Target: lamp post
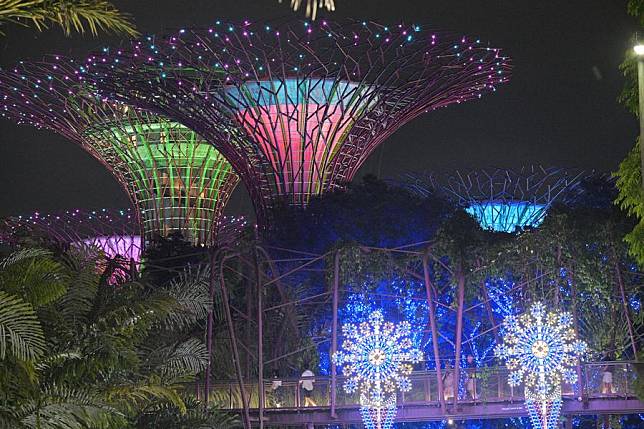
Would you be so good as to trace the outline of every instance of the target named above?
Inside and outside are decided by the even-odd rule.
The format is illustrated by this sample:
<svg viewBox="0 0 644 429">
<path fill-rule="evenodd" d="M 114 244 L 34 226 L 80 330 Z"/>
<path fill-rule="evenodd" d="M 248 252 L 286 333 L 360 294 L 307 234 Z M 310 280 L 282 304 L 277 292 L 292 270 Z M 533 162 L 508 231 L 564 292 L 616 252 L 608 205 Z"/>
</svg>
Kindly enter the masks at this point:
<svg viewBox="0 0 644 429">
<path fill-rule="evenodd" d="M 641 170 L 642 186 L 644 189 L 644 44 L 639 43 L 634 47 L 634 51 L 637 57 L 638 65 L 638 87 L 639 109 L 640 135 L 639 145 L 640 147 L 640 166 Z"/>
</svg>

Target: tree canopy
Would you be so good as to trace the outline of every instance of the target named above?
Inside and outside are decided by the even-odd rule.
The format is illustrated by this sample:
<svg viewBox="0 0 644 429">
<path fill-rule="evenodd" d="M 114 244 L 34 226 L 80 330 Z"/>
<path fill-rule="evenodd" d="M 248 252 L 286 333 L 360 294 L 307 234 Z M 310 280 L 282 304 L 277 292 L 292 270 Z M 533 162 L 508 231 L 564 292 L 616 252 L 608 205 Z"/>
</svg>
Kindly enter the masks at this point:
<svg viewBox="0 0 644 429">
<path fill-rule="evenodd" d="M 433 196 L 422 198 L 403 189 L 393 187 L 373 176 L 365 176 L 362 182 L 349 185 L 346 190 L 340 190 L 312 199 L 307 209 L 302 209 L 285 206 L 277 208 L 274 212 L 270 234 L 270 241 L 290 248 L 322 253 L 341 243 L 355 242 L 365 246 L 382 247 L 394 247 L 430 240 L 440 224 L 453 209 L 442 199 Z"/>
<path fill-rule="evenodd" d="M 620 164 L 618 171 L 614 174 L 618 177 L 617 185 L 619 189 L 619 194 L 616 201 L 627 213 L 634 216 L 638 221 L 637 225 L 625 235 L 625 240 L 629 245 L 630 253 L 637 261 L 640 267 L 644 267 L 644 189 L 642 185 L 641 156 L 640 144 L 639 138 L 634 147 Z M 632 113 L 639 117 L 638 108 L 639 104 L 638 95 L 637 59 L 631 48 L 625 53 L 625 59 L 620 67 L 625 77 L 625 83 L 619 101 Z M 644 25 L 644 0 L 629 0 L 627 8 L 628 12 L 639 20 L 640 25 Z"/>
<path fill-rule="evenodd" d="M 2 397 L 0 408 L 0 428 L 68 429 L 73 428 L 181 428 L 186 427 L 223 428 L 235 421 L 231 416 L 205 408 L 186 386 L 207 368 L 208 356 L 199 328 L 210 312 L 217 315 L 208 291 L 209 269 L 191 268 L 164 285 L 152 285 L 144 281 L 130 281 L 116 285 L 108 283 L 111 274 L 100 269 L 110 265 L 100 263 L 101 254 L 96 249 L 73 247 L 59 255 L 43 249 L 29 248 L 14 252 L 0 262 L 0 390 Z"/>
</svg>

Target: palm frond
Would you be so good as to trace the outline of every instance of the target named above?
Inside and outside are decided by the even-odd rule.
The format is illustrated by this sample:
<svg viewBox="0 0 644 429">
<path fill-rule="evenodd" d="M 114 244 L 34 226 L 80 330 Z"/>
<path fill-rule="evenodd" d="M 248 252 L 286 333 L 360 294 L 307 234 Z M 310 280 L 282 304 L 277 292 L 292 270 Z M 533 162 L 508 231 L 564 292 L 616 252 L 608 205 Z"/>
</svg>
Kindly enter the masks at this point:
<svg viewBox="0 0 644 429">
<path fill-rule="evenodd" d="M 205 408 L 203 403 L 192 396 L 184 394 L 183 398 L 186 405 L 187 411 L 185 414 L 180 414 L 176 408 L 167 404 L 159 404 L 159 406 L 152 407 L 137 419 L 137 427 L 144 429 L 154 429 L 158 428 L 171 429 L 180 429 L 184 428 L 199 429 L 231 429 L 240 427 L 239 420 L 236 414 L 231 412 L 221 411 L 215 407 Z"/>
<path fill-rule="evenodd" d="M 67 36 L 73 31 L 83 34 L 88 28 L 92 35 L 97 35 L 99 31 L 119 33 L 136 37 L 138 33 L 129 14 L 120 12 L 111 2 L 104 0 L 0 0 L 0 23 L 15 23 L 25 25 L 32 24 L 39 32 L 53 24 L 60 27 Z"/>
<path fill-rule="evenodd" d="M 95 394 L 90 391 L 57 385 L 49 385 L 43 387 L 40 398 L 36 401 L 31 401 L 14 411 L 23 428 L 44 429 L 75 429 L 121 427 L 127 425 L 124 416 L 114 408 L 105 403 Z"/>
<path fill-rule="evenodd" d="M 210 310 L 214 312 L 213 316 L 217 319 L 223 318 L 223 314 L 219 294 L 219 289 L 217 286 L 215 295 L 213 298 L 214 306 L 209 295 L 210 267 L 189 267 L 176 278 L 172 281 L 167 290 L 169 296 L 176 300 L 176 307 L 168 313 L 164 322 L 166 328 L 181 330 L 194 325 L 198 321 L 206 319 Z"/>
<path fill-rule="evenodd" d="M 120 408 L 129 410 L 131 412 L 139 412 L 145 409 L 152 403 L 166 403 L 176 407 L 182 415 L 187 411 L 186 406 L 178 391 L 181 387 L 170 385 L 163 385 L 156 377 L 152 377 L 146 382 L 119 385 L 110 387 L 107 392 L 107 400 Z"/>
<path fill-rule="evenodd" d="M 100 277 L 97 271 L 97 265 L 99 256 L 95 249 L 83 247 L 70 249 L 63 257 L 68 273 L 68 287 L 64 296 L 58 301 L 57 306 L 60 313 L 68 323 L 79 323 L 85 321 L 88 315 L 93 308 L 96 295 L 97 294 Z"/>
<path fill-rule="evenodd" d="M 22 249 L 14 252 L 0 262 L 0 270 L 5 269 L 10 266 L 18 263 L 25 260 L 32 259 L 40 257 L 48 257 L 53 254 L 49 251 L 44 249 L 38 248 L 29 248 L 25 249 Z M 0 0 L 0 9 L 2 6 L 2 2 L 6 0 Z M 1 14 L 1 8 L 0 10 L 0 16 Z"/>
<path fill-rule="evenodd" d="M 18 418 L 16 417 L 14 407 L 0 406 L 0 429 L 21 429 L 25 427 L 20 423 Z"/>
<path fill-rule="evenodd" d="M 0 263 L 0 288 L 9 294 L 18 295 L 36 308 L 50 303 L 61 297 L 66 291 L 67 279 L 63 265 L 59 261 L 55 260 L 50 252 L 39 249 L 29 249 L 15 252 Z"/>
<path fill-rule="evenodd" d="M 193 376 L 206 369 L 208 361 L 208 355 L 206 347 L 202 342 L 194 338 L 191 338 L 175 347 L 170 353 L 163 353 L 165 358 L 158 369 L 163 376 L 171 378 L 189 376 Z"/>
<path fill-rule="evenodd" d="M 0 291 L 0 360 L 4 359 L 9 348 L 12 355 L 19 359 L 26 360 L 32 360 L 37 358 L 43 354 L 45 349 L 45 343 L 43 331 L 32 306 L 28 303 L 17 297 Z"/>
<path fill-rule="evenodd" d="M 38 371 L 42 372 L 47 370 L 55 366 L 58 366 L 65 363 L 69 361 L 77 361 L 82 359 L 83 357 L 79 352 L 75 351 L 69 351 L 67 352 L 57 353 L 49 355 L 44 358 L 39 362 L 35 366 Z"/>
<path fill-rule="evenodd" d="M 143 336 L 147 335 L 152 324 L 161 321 L 172 311 L 177 307 L 176 300 L 163 289 L 155 289 L 148 293 L 144 291 L 146 286 L 138 282 L 127 282 L 115 288 L 103 285 L 101 293 L 105 295 L 100 298 L 105 301 L 98 306 L 101 307 L 95 311 L 99 314 L 96 318 L 111 327 L 117 332 L 131 331 L 136 326 L 139 332 L 132 332 L 132 335 Z"/>
</svg>

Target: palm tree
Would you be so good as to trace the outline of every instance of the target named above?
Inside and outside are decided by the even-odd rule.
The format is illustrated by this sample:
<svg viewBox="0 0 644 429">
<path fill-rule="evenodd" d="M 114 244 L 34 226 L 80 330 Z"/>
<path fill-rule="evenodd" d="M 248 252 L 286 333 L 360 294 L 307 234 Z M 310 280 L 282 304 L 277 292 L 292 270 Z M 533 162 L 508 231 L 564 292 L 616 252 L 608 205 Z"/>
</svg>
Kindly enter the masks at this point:
<svg viewBox="0 0 644 429">
<path fill-rule="evenodd" d="M 46 29 L 53 25 L 61 28 L 66 35 L 70 36 L 71 32 L 84 33 L 88 30 L 93 35 L 97 35 L 99 31 L 118 33 L 136 37 L 138 33 L 129 14 L 121 12 L 110 2 L 105 0 L 0 0 L 0 26 L 13 23 L 25 26 L 33 27 L 39 31 Z M 4 34 L 1 29 L 0 34 Z"/>
<path fill-rule="evenodd" d="M 50 252 L 40 249 L 30 249 L 16 252 L 0 262 L 0 361 L 10 358 L 33 362 L 42 356 L 45 350 L 44 334 L 36 313 L 38 307 L 49 304 L 62 296 L 66 289 L 63 269 L 62 265 L 53 259 Z"/>
<path fill-rule="evenodd" d="M 152 287 L 144 281 L 129 282 L 114 286 L 107 282 L 111 273 L 100 273 L 102 255 L 94 249 L 73 247 L 57 257 L 48 250 L 36 249 L 18 251 L 0 262 L 0 347 L 5 352 L 0 361 L 0 427 L 45 429 L 72 428 L 139 428 L 158 427 L 157 422 L 163 422 L 163 428 L 186 427 L 186 423 L 199 422 L 195 427 L 226 427 L 232 416 L 205 409 L 186 387 L 206 368 L 208 354 L 202 341 L 204 320 L 212 307 L 207 287 L 208 269 L 191 269 L 166 285 Z"/>
</svg>

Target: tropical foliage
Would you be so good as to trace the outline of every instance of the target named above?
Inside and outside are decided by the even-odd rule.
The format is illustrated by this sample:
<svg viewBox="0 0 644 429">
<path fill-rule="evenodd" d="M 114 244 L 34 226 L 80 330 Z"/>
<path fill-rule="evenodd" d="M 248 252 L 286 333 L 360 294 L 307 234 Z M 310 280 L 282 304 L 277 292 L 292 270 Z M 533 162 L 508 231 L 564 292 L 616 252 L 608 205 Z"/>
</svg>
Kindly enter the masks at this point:
<svg viewBox="0 0 644 429">
<path fill-rule="evenodd" d="M 415 342 L 425 352 L 427 369 L 436 366 L 432 347 L 435 340 L 443 360 L 464 362 L 472 354 L 481 368 L 496 365 L 490 349 L 495 340 L 497 325 L 505 315 L 517 313 L 537 299 L 575 314 L 575 327 L 590 346 L 593 360 L 632 360 L 644 337 L 641 284 L 644 279 L 631 258 L 622 237 L 634 224 L 612 202 L 615 193 L 609 180 L 588 181 L 573 207 L 552 207 L 541 226 L 508 234 L 483 230 L 465 211 L 449 210 L 441 200 L 415 197 L 370 178 L 348 190 L 317 198 L 308 211 L 282 211 L 275 214 L 270 240 L 240 239 L 217 254 L 215 272 L 211 272 L 205 253 L 173 237 L 150 247 L 141 278 L 110 286 L 112 264 L 98 263 L 107 272 L 97 273 L 97 259 L 103 257 L 94 250 L 71 247 L 64 252 L 30 248 L 13 253 L 0 262 L 0 390 L 2 397 L 0 417 L 5 426 L 15 428 L 82 428 L 225 427 L 237 424 L 233 416 L 205 408 L 195 393 L 207 370 L 213 379 L 234 379 L 238 370 L 245 379 L 258 376 L 258 314 L 264 314 L 262 342 L 266 378 L 276 371 L 284 378 L 298 377 L 306 367 L 328 372 L 331 324 L 331 286 L 338 275 L 341 320 L 358 321 L 372 309 L 412 322 Z M 211 395 L 211 405 L 241 403 L 238 390 L 226 388 L 225 396 Z M 434 294 L 438 339 L 430 334 L 426 293 Z M 229 332 L 218 284 L 222 279 L 227 287 L 233 326 Z M 206 325 L 211 328 L 211 368 L 207 369 L 209 354 L 203 341 Z M 232 356 L 231 333 L 237 338 L 238 356 Z M 257 406 L 257 391 L 251 391 L 250 402 Z"/>
<path fill-rule="evenodd" d="M 15 24 L 32 27 L 40 31 L 55 26 L 60 27 L 67 36 L 73 32 L 82 33 L 88 31 L 93 35 L 97 35 L 99 31 L 119 33 L 135 37 L 138 33 L 129 14 L 121 12 L 110 2 L 106 0 L 0 0 L 0 34 L 4 25 Z"/>
<path fill-rule="evenodd" d="M 192 267 L 166 284 L 154 287 L 143 280 L 114 285 L 108 282 L 112 273 L 99 271 L 101 254 L 94 249 L 73 247 L 61 254 L 41 249 L 18 250 L 0 262 L 0 427 L 57 429 L 84 428 L 182 428 L 186 427 L 219 428 L 234 425 L 234 418 L 205 408 L 188 387 L 205 371 L 209 356 L 202 340 L 204 323 L 210 312 L 217 318 L 221 313 L 213 307 L 208 288 L 209 269 Z"/>
<path fill-rule="evenodd" d="M 340 318 L 356 322 L 377 307 L 390 316 L 418 323 L 419 333 L 427 328 L 426 289 L 420 255 L 379 248 L 425 249 L 429 257 L 430 288 L 439 303 L 436 308 L 441 356 L 455 356 L 457 325 L 463 328 L 462 359 L 472 353 L 480 364 L 493 364 L 493 353 L 488 351 L 494 340 L 495 327 L 505 315 L 514 314 L 532 301 L 540 300 L 575 313 L 576 327 L 592 348 L 589 359 L 624 360 L 634 359 L 634 349 L 640 348 L 644 334 L 641 287 L 643 279 L 622 238 L 634 225 L 624 212 L 612 204 L 616 193 L 612 182 L 600 176 L 583 181 L 573 207 L 552 207 L 542 225 L 509 234 L 482 230 L 477 222 L 463 211 L 449 211 L 441 200 L 417 198 L 370 178 L 346 191 L 320 197 L 305 211 L 280 210 L 275 219 L 271 243 L 277 247 L 288 247 L 307 254 L 327 254 L 325 262 L 304 273 L 292 273 L 296 264 L 280 263 L 277 271 L 290 273 L 288 278 L 280 280 L 285 290 L 299 300 L 324 294 L 332 283 L 335 254 L 339 254 Z M 298 308 L 298 329 L 288 335 L 293 351 L 303 346 L 295 340 L 330 332 L 329 300 L 315 307 Z M 417 339 L 426 347 L 428 368 L 433 366 L 430 336 L 426 333 Z M 471 312 L 461 317 L 456 310 L 464 305 Z M 288 254 L 273 253 L 276 259 L 289 260 Z M 328 351 L 321 347 L 319 351 L 321 365 Z M 267 328 L 267 345 L 276 343 Z M 285 326 L 281 319 L 276 326 Z"/>
<path fill-rule="evenodd" d="M 330 193 L 312 200 L 306 210 L 286 205 L 275 210 L 271 225 L 272 230 L 271 243 L 280 246 L 312 252 L 323 253 L 340 244 L 353 243 L 376 247 L 393 247 L 426 241 L 432 237 L 440 224 L 452 210 L 446 202 L 436 197 L 421 198 L 405 190 L 393 187 L 369 174 L 362 181 L 349 185 L 347 189 Z"/>
<path fill-rule="evenodd" d="M 642 186 L 641 157 L 640 145 L 643 143 L 638 140 L 634 147 L 620 164 L 619 169 L 615 174 L 618 178 L 619 195 L 616 201 L 621 207 L 636 218 L 638 222 L 634 228 L 626 234 L 625 239 L 629 245 L 630 252 L 640 266 L 644 268 L 644 190 Z M 626 52 L 625 59 L 620 68 L 625 77 L 625 83 L 619 101 L 632 113 L 639 117 L 638 106 L 638 93 L 637 60 L 632 50 L 630 49 Z M 644 25 L 644 0 L 628 0 L 628 12 L 639 20 L 640 25 Z"/>
</svg>

